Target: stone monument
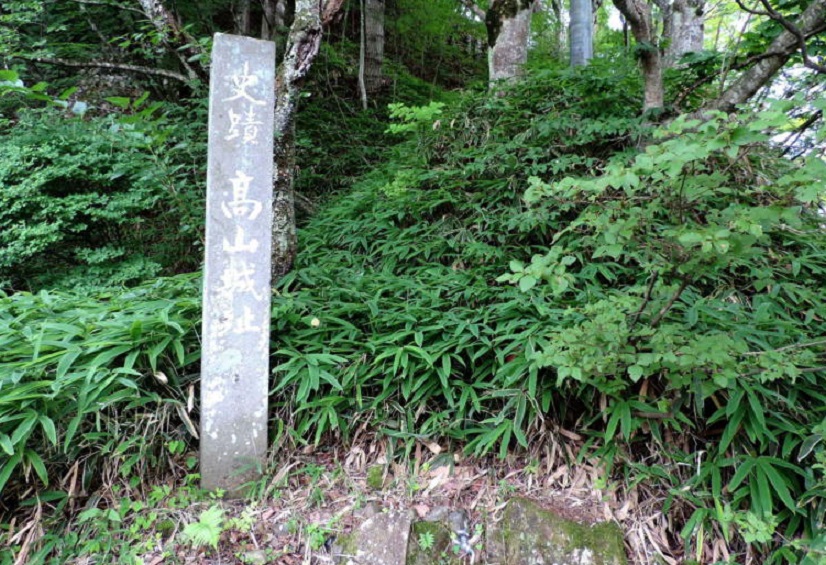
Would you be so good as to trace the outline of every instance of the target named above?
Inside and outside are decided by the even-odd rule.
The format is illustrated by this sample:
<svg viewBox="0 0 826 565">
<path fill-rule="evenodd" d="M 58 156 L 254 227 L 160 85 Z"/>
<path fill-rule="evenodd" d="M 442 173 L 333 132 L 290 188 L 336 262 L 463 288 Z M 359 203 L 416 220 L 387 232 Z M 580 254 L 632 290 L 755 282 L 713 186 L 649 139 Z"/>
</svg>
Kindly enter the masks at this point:
<svg viewBox="0 0 826 565">
<path fill-rule="evenodd" d="M 271 244 L 275 43 L 244 37 L 216 33 L 212 53 L 209 105 L 209 129 L 202 340 L 200 470 L 203 489 L 221 488 L 234 495 L 242 484 L 256 477 L 261 471 L 268 447 L 267 432 L 268 419 Z"/>
</svg>

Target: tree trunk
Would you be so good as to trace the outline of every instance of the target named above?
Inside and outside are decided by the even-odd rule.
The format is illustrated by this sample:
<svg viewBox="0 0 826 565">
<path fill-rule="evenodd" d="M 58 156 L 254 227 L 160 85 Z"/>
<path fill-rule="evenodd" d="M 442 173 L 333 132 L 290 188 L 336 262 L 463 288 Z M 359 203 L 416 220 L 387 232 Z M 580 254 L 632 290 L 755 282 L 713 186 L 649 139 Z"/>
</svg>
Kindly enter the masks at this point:
<svg viewBox="0 0 826 565">
<path fill-rule="evenodd" d="M 623 16 L 629 25 L 637 43 L 637 47 L 644 81 L 644 95 L 643 110 L 646 111 L 664 107 L 664 92 L 662 78 L 662 65 L 661 54 L 657 42 L 656 32 L 652 20 L 651 6 L 644 0 L 613 0 L 614 4 Z"/>
<path fill-rule="evenodd" d="M 520 75 L 527 60 L 528 42 L 530 34 L 530 24 L 534 0 L 492 0 L 490 7 L 487 11 L 485 19 L 488 33 L 489 82 L 492 84 L 500 80 L 510 80 Z"/>
<path fill-rule="evenodd" d="M 251 9 L 250 0 L 235 0 L 232 11 L 233 13 L 234 27 L 235 34 L 239 35 L 248 36 L 251 31 Z"/>
<path fill-rule="evenodd" d="M 190 80 L 199 79 L 208 83 L 208 74 L 203 67 L 190 65 L 189 60 L 196 56 L 201 54 L 196 46 L 197 42 L 184 31 L 171 11 L 166 8 L 161 0 L 138 0 L 143 11 L 157 31 L 162 42 L 168 49 L 176 55 Z"/>
<path fill-rule="evenodd" d="M 677 63 L 682 56 L 691 52 L 697 52 L 703 50 L 704 30 L 704 15 L 705 5 L 704 0 L 675 0 L 670 7 L 664 24 L 663 37 L 668 43 L 665 56 L 667 66 L 672 66 Z"/>
<path fill-rule="evenodd" d="M 729 112 L 734 110 L 736 105 L 746 102 L 768 83 L 777 72 L 800 47 L 800 38 L 785 28 L 774 40 L 764 54 L 759 57 L 756 63 L 742 74 L 733 85 L 723 92 L 719 98 L 706 106 L 707 109 L 716 109 Z M 803 39 L 826 29 L 826 0 L 814 0 L 793 24 Z"/>
<path fill-rule="evenodd" d="M 360 0 L 359 7 L 359 36 L 360 40 L 359 61 L 357 82 L 359 97 L 361 101 L 363 110 L 366 110 L 368 103 L 367 90 L 365 82 L 366 50 L 365 16 L 366 6 L 366 0 Z"/>
<path fill-rule="evenodd" d="M 286 8 L 284 0 L 262 0 L 263 14 L 261 25 L 261 39 L 273 41 L 276 39 L 279 30 L 285 26 L 285 22 Z"/>
<path fill-rule="evenodd" d="M 570 60 L 571 66 L 584 66 L 588 64 L 593 55 L 593 17 L 591 0 L 571 0 L 570 7 Z"/>
<path fill-rule="evenodd" d="M 385 0 L 365 0 L 364 27 L 363 26 L 365 51 L 364 70 L 364 84 L 366 92 L 370 94 L 377 92 L 382 87 L 382 69 L 384 54 L 384 42 L 385 38 L 384 27 Z"/>
<path fill-rule="evenodd" d="M 324 24 L 329 23 L 342 6 L 344 0 L 327 0 L 323 4 L 317 0 L 296 0 L 294 19 L 289 32 L 285 54 L 276 74 L 276 102 L 274 115 L 275 147 L 275 170 L 273 184 L 272 278 L 273 284 L 291 269 L 296 253 L 295 199 L 294 190 L 295 160 L 295 117 L 302 84 L 319 50 Z"/>
</svg>

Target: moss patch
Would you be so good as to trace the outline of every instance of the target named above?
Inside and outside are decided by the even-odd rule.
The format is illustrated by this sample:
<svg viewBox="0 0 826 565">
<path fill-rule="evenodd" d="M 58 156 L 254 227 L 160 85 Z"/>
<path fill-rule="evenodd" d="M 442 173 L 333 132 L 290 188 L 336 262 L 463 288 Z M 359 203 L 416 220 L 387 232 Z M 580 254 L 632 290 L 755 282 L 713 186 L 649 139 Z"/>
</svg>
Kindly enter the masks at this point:
<svg viewBox="0 0 826 565">
<path fill-rule="evenodd" d="M 561 565 L 623 565 L 627 563 L 622 532 L 616 524 L 607 522 L 594 525 L 581 524 L 565 519 L 550 511 L 543 509 L 535 502 L 522 498 L 515 498 L 507 504 L 501 523 L 492 528 L 488 545 L 489 560 L 509 564 L 536 562 L 557 563 Z M 491 550 L 502 555 L 491 555 Z"/>
<path fill-rule="evenodd" d="M 382 466 L 378 465 L 374 465 L 368 468 L 367 473 L 366 483 L 369 488 L 373 490 L 379 491 L 384 488 L 384 470 Z"/>
<path fill-rule="evenodd" d="M 433 522 L 419 521 L 412 524 L 410 537 L 408 542 L 407 565 L 459 565 L 464 562 L 453 551 L 450 530 L 442 522 Z M 423 547 L 421 542 L 425 537 L 432 537 L 432 544 L 428 547 Z"/>
</svg>

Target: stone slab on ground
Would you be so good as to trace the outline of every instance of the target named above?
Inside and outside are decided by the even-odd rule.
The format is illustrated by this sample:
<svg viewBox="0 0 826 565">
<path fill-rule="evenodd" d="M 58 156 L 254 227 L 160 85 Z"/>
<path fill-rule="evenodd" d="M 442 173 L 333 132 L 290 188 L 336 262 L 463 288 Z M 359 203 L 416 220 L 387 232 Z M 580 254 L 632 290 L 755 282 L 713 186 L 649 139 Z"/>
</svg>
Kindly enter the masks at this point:
<svg viewBox="0 0 826 565">
<path fill-rule="evenodd" d="M 406 565 L 431 565 L 437 563 L 441 565 L 460 565 L 467 562 L 453 552 L 452 530 L 445 524 L 439 521 L 417 521 L 412 524 L 411 534 L 408 543 L 407 560 Z M 420 541 L 423 536 L 429 536 L 432 543 L 429 547 L 424 547 Z"/>
<path fill-rule="evenodd" d="M 357 529 L 349 534 L 339 537 L 333 549 L 333 556 L 336 563 L 347 565 L 406 565 L 407 551 L 413 517 L 413 513 L 409 511 L 385 510 L 376 513 L 364 520 Z"/>
<path fill-rule="evenodd" d="M 502 565 L 626 565 L 627 560 L 624 548 L 623 534 L 617 523 L 605 522 L 592 525 L 582 524 L 563 518 L 551 511 L 545 510 L 533 501 L 523 498 L 515 498 L 509 501 L 499 522 L 487 524 L 486 545 L 487 563 Z"/>
</svg>

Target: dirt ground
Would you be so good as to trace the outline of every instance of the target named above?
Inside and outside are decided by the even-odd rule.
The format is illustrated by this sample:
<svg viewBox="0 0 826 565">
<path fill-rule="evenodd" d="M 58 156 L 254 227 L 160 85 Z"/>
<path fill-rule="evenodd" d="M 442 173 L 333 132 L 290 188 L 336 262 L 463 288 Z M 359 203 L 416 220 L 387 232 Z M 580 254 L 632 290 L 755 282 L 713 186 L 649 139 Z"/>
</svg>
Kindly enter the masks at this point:
<svg viewBox="0 0 826 565">
<path fill-rule="evenodd" d="M 569 519 L 585 523 L 616 520 L 625 532 L 627 555 L 631 564 L 682 563 L 681 543 L 670 536 L 667 520 L 661 513 L 662 498 L 640 488 L 619 491 L 608 482 L 600 465 L 583 461 L 575 465 L 574 443 L 549 442 L 532 450 L 533 456 L 474 459 L 451 453 L 434 443 L 418 442 L 407 466 L 391 463 L 382 443 L 363 442 L 347 451 L 306 448 L 301 452 L 274 462 L 263 489 L 251 502 L 221 500 L 226 519 L 245 524 L 249 527 L 224 529 L 216 549 L 180 543 L 181 535 L 171 535 L 153 551 L 142 556 L 147 565 L 167 564 L 172 553 L 180 563 L 205 565 L 243 563 L 287 565 L 333 563 L 330 549 L 336 537 L 357 527 L 362 509 L 370 506 L 391 509 L 412 509 L 421 519 L 445 509 L 466 511 L 472 529 L 489 517 L 495 520 L 511 497 L 525 496 Z M 198 515 L 213 503 L 203 502 L 188 509 L 179 524 L 198 521 Z M 485 563 L 483 538 L 474 563 Z"/>
</svg>

